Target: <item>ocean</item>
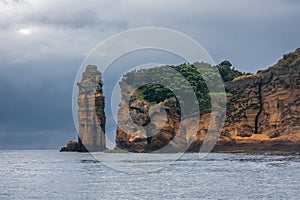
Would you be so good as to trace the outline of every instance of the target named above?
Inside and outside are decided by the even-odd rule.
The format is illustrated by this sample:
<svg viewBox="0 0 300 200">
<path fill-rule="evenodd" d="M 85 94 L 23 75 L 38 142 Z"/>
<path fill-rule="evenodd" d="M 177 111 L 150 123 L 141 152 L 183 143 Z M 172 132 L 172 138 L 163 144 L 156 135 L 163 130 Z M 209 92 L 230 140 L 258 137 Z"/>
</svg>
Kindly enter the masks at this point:
<svg viewBox="0 0 300 200">
<path fill-rule="evenodd" d="M 0 151 L 0 199 L 121 199 L 296 199 L 300 199 L 300 155 L 292 155 L 247 154 L 239 153 L 235 154 L 211 153 L 203 158 L 196 153 L 182 154 L 137 154 L 115 153 L 97 153 L 93 154 L 85 153 L 49 151 L 23 151 Z"/>
</svg>

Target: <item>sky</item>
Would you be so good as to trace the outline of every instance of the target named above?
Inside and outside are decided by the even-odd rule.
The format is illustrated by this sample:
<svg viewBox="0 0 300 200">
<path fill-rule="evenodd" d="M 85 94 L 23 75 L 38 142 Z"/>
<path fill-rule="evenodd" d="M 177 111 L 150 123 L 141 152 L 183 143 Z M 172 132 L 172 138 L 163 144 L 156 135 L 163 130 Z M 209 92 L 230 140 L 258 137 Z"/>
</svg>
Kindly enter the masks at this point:
<svg viewBox="0 0 300 200">
<path fill-rule="evenodd" d="M 89 0 L 85 1 L 75 0 L 0 0 L 0 130 L 0 149 L 58 149 L 69 140 L 76 140 L 76 130 L 72 115 L 72 90 L 77 71 L 84 59 L 95 46 L 109 37 L 120 32 L 135 28 L 146 27 L 158 27 L 167 28 L 182 32 L 195 40 L 204 47 L 216 63 L 229 59 L 236 69 L 247 72 L 255 72 L 260 69 L 264 69 L 272 65 L 286 53 L 293 51 L 300 46 L 300 1 L 294 0 L 230 0 L 226 1 L 208 0 L 153 0 L 149 1 L 131 0 Z M 130 64 L 130 57 L 121 64 Z M 108 131 L 113 131 L 113 127 L 108 127 Z M 173 61 L 170 56 L 169 62 Z"/>
</svg>

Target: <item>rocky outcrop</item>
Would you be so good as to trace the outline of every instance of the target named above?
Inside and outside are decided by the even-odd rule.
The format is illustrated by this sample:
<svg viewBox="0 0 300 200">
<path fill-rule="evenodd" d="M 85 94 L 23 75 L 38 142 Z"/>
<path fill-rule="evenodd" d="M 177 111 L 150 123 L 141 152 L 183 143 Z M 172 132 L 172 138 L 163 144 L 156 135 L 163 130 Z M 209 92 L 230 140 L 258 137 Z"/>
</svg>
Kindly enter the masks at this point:
<svg viewBox="0 0 300 200">
<path fill-rule="evenodd" d="M 104 111 L 104 99 L 103 92 L 102 88 L 103 84 L 101 80 L 101 74 L 94 65 L 88 65 L 85 71 L 82 76 L 82 80 L 77 84 L 79 89 L 78 100 L 78 124 L 79 122 L 78 142 L 69 142 L 67 146 L 61 149 L 61 151 L 80 151 L 78 152 L 104 151 L 106 148 L 105 133 L 105 127 L 106 119 Z"/>
<path fill-rule="evenodd" d="M 120 108 L 118 112 L 118 124 L 116 136 L 116 146 L 121 149 L 133 152 L 149 152 L 153 151 L 170 152 L 178 151 L 185 143 L 185 137 L 181 137 L 177 135 L 180 122 L 180 114 L 176 104 L 176 99 L 169 99 L 154 106 L 148 102 L 139 98 L 137 93 L 122 82 L 120 84 L 122 92 L 122 101 L 120 104 Z M 182 139 L 182 141 L 172 142 L 175 138 L 178 140 Z"/>
<path fill-rule="evenodd" d="M 230 95 L 228 98 L 228 103 L 225 123 L 221 135 L 217 144 L 213 151 L 293 151 L 300 152 L 300 49 L 297 49 L 296 51 L 285 55 L 278 63 L 266 70 L 259 71 L 257 74 L 240 77 L 230 82 L 225 85 L 227 91 Z M 199 151 L 199 145 L 203 140 L 203 134 L 198 133 L 189 151 Z M 199 132 L 206 129 L 200 126 Z M 207 118 L 208 116 L 201 116 Z"/>
<path fill-rule="evenodd" d="M 79 149 L 78 142 L 74 141 L 70 141 L 68 142 L 66 147 L 63 147 L 59 150 L 62 152 L 70 152 L 79 151 Z"/>
<path fill-rule="evenodd" d="M 260 71 L 256 74 L 243 76 L 236 79 L 230 82 L 226 83 L 225 87 L 228 94 L 226 117 L 225 123 L 213 151 L 291 151 L 300 152 L 300 48 L 295 51 L 286 55 L 273 66 L 265 70 Z M 175 103 L 169 100 L 151 107 L 149 103 L 138 98 L 138 94 L 128 90 L 128 86 L 121 85 L 122 97 L 118 117 L 118 125 L 116 139 L 117 147 L 130 151 L 137 152 L 145 152 L 159 150 L 166 146 L 179 150 L 187 149 L 187 151 L 198 152 L 206 136 L 210 126 L 210 122 L 214 112 L 207 111 L 201 112 L 201 117 L 193 116 L 180 120 L 178 109 Z M 200 123 L 196 131 L 193 125 L 195 122 Z M 198 134 L 190 134 L 195 131 Z M 176 142 L 172 139 L 176 137 Z"/>
</svg>

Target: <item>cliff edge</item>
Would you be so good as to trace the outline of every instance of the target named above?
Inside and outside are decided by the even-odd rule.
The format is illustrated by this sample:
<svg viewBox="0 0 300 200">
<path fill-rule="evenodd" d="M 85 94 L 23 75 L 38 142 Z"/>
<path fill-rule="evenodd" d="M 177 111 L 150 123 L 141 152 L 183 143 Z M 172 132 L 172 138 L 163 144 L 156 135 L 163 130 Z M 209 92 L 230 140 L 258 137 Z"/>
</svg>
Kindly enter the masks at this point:
<svg viewBox="0 0 300 200">
<path fill-rule="evenodd" d="M 241 151 L 245 152 L 262 151 L 277 151 L 300 152 L 300 48 L 294 52 L 286 54 L 274 65 L 265 70 L 258 71 L 257 74 L 241 76 L 225 84 L 226 91 L 228 95 L 227 104 L 226 119 L 220 136 L 217 143 L 214 147 L 213 151 L 217 152 L 224 151 L 228 152 Z M 116 136 L 116 143 L 117 147 L 128 151 L 137 152 L 148 152 L 160 150 L 168 152 L 181 151 L 198 152 L 203 142 L 208 130 L 212 113 L 209 111 L 202 111 L 200 117 L 196 116 L 191 116 L 184 119 L 180 119 L 180 113 L 173 99 L 169 99 L 153 106 L 148 102 L 139 98 L 138 94 L 130 91 L 130 86 L 121 84 L 122 100 L 120 104 L 118 116 L 118 126 Z M 196 122 L 200 122 L 197 130 L 191 130 L 191 125 Z M 193 136 L 192 132 L 198 133 Z"/>
</svg>

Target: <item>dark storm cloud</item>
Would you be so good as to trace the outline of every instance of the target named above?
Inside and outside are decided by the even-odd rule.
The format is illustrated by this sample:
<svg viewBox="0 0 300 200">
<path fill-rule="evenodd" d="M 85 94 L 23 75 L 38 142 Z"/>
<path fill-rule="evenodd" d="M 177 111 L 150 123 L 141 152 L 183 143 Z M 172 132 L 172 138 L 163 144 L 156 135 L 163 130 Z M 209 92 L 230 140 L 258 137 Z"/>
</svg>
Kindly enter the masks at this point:
<svg viewBox="0 0 300 200">
<path fill-rule="evenodd" d="M 53 146 L 55 140 L 57 144 L 54 146 L 60 145 L 67 140 L 68 136 L 76 136 L 76 132 L 73 125 L 71 105 L 71 100 L 73 81 L 76 71 L 69 71 L 69 74 L 49 73 L 47 77 L 33 71 L 21 71 L 14 70 L 15 66 L 9 65 L 11 70 L 6 70 L 6 74 L 1 74 L 0 83 L 0 108 L 1 112 L 0 117 L 0 135 L 1 139 L 0 144 L 1 148 L 7 148 L 8 143 L 12 147 L 21 148 L 24 146 L 31 148 L 37 147 L 42 148 L 42 144 Z M 40 63 L 45 67 L 51 68 L 51 65 Z M 30 78 L 23 79 L 22 76 Z M 71 62 L 67 64 L 77 64 Z M 21 80 L 16 80 L 18 76 Z"/>
<path fill-rule="evenodd" d="M 76 72 L 82 61 L 91 49 L 100 42 L 112 35 L 128 29 L 146 26 L 154 26 L 170 28 L 180 31 L 192 37 L 207 49 L 216 63 L 228 58 L 238 69 L 254 72 L 258 69 L 266 68 L 280 58 L 283 54 L 294 50 L 300 46 L 300 1 L 292 0 L 283 1 L 279 0 L 238 0 L 218 1 L 214 0 L 164 1 L 156 0 L 150 1 L 130 0 L 126 1 L 116 0 L 99 1 L 95 0 L 86 1 L 74 0 L 52 1 L 29 0 L 17 1 L 0 0 L 0 118 L 0 148 L 28 148 L 59 147 L 70 139 L 76 139 L 75 128 L 73 124 L 71 105 L 72 88 Z M 106 88 L 110 90 L 114 77 L 105 77 Z M 128 65 L 142 63 L 123 60 L 121 64 Z M 112 131 L 115 127 L 109 125 L 108 130 Z M 108 120 L 114 120 L 109 115 Z"/>
</svg>

